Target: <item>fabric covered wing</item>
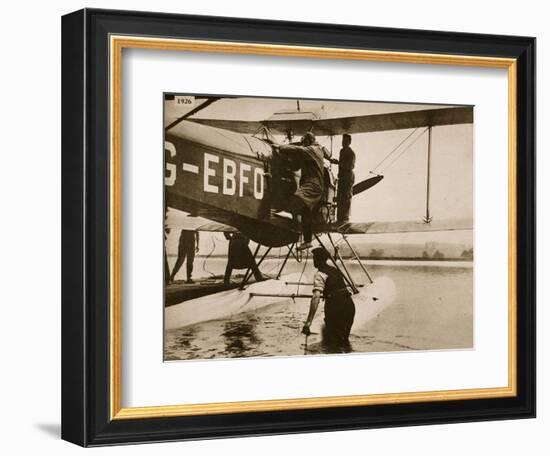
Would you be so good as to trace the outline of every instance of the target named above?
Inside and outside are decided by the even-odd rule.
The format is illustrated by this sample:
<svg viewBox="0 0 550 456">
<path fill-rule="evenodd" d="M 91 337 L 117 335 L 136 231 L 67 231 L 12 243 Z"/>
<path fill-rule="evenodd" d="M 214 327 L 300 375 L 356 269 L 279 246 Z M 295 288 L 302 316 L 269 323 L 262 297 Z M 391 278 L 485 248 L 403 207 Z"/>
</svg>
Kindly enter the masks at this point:
<svg viewBox="0 0 550 456">
<path fill-rule="evenodd" d="M 377 234 L 394 233 L 417 232 L 445 231 L 469 230 L 473 229 L 473 219 L 454 219 L 452 220 L 432 220 L 429 224 L 421 220 L 415 221 L 393 221 L 387 222 L 353 223 L 347 223 L 338 227 L 335 231 L 345 234 Z"/>
<path fill-rule="evenodd" d="M 169 211 L 166 221 L 166 227 L 172 229 L 177 229 L 191 231 L 227 232 L 236 232 L 237 229 L 228 225 L 212 221 L 203 217 L 196 217 L 184 215 L 181 212 Z"/>
<path fill-rule="evenodd" d="M 257 132 L 261 128 L 262 124 L 259 122 L 254 121 L 234 120 L 210 119 L 204 119 L 188 118 L 187 120 L 191 122 L 232 131 L 244 134 L 253 134 Z"/>
<path fill-rule="evenodd" d="M 351 134 L 424 127 L 473 123 L 473 107 L 454 107 L 450 108 L 433 109 L 403 112 L 352 117 L 321 119 L 313 122 L 313 130 L 316 135 L 338 135 L 346 133 Z"/>
</svg>

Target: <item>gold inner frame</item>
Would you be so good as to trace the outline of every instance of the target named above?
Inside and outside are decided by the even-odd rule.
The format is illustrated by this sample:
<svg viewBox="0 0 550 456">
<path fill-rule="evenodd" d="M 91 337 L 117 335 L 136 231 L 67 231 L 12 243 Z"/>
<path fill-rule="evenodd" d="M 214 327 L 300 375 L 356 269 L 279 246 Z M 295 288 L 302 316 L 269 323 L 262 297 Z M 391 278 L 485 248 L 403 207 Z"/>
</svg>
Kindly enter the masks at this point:
<svg viewBox="0 0 550 456">
<path fill-rule="evenodd" d="M 517 266 L 516 239 L 516 187 L 517 175 L 516 152 L 517 86 L 517 59 L 461 55 L 452 55 L 347 49 L 194 40 L 172 39 L 111 35 L 110 40 L 110 217 L 110 407 L 111 419 L 127 419 L 186 416 L 245 412 L 272 411 L 415 402 L 511 397 L 517 395 L 517 374 L 516 369 L 517 339 L 516 330 L 517 308 L 516 270 Z M 339 59 L 495 68 L 507 69 L 508 73 L 508 306 L 508 385 L 504 387 L 417 392 L 268 400 L 123 408 L 121 402 L 122 394 L 122 338 L 121 334 L 122 320 L 122 267 L 121 244 L 122 223 L 121 192 L 121 104 L 122 82 L 121 75 L 122 51 L 129 48 L 279 56 L 326 59 Z"/>
</svg>

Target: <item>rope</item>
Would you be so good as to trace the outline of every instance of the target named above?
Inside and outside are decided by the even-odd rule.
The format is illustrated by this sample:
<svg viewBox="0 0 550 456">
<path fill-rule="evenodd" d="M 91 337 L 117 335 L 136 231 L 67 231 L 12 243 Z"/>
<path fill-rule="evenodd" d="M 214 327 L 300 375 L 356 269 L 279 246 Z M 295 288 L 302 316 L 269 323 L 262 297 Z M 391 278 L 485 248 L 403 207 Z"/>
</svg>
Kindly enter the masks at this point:
<svg viewBox="0 0 550 456">
<path fill-rule="evenodd" d="M 379 166 L 383 163 L 405 143 L 418 129 L 417 127 L 415 130 L 414 130 L 409 134 L 394 148 L 373 168 L 372 167 L 371 173 L 376 174 L 375 171 Z"/>
<path fill-rule="evenodd" d="M 212 248 L 203 261 L 203 266 L 202 264 L 203 271 L 209 274 L 213 277 L 215 277 L 215 274 L 210 271 L 206 269 L 206 261 L 208 260 L 215 250 L 216 246 L 215 239 L 215 235 L 213 235 L 211 239 L 212 239 Z"/>
</svg>

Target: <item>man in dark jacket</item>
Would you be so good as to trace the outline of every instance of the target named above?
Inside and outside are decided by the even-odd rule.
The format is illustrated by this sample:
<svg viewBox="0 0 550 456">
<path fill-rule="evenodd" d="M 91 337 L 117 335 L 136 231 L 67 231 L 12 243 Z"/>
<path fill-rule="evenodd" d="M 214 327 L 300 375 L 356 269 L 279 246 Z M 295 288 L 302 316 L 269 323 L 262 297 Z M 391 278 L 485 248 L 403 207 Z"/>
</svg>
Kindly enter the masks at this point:
<svg viewBox="0 0 550 456">
<path fill-rule="evenodd" d="M 259 269 L 249 248 L 249 240 L 246 236 L 239 232 L 231 234 L 224 231 L 224 236 L 229 240 L 228 259 L 224 277 L 224 282 L 226 285 L 230 283 L 230 279 L 233 269 L 241 269 L 250 268 L 253 273 L 255 278 L 258 282 L 264 279 Z"/>
<path fill-rule="evenodd" d="M 296 191 L 290 200 L 287 208 L 295 217 L 300 215 L 304 240 L 302 244 L 297 247 L 300 251 L 311 247 L 312 235 L 312 224 L 314 211 L 316 211 L 323 195 L 324 181 L 323 175 L 324 171 L 324 152 L 323 147 L 316 143 L 315 137 L 312 132 L 307 132 L 303 137 L 300 145 L 286 145 L 276 146 L 281 154 L 287 157 L 290 163 L 292 163 L 296 169 L 300 169 L 301 173 L 299 185 Z"/>
<path fill-rule="evenodd" d="M 354 172 L 355 160 L 355 152 L 350 148 L 351 140 L 351 136 L 345 133 L 342 137 L 342 148 L 339 157 L 338 177 L 337 200 L 337 219 L 339 223 L 344 223 L 349 222 L 353 187 L 355 178 Z"/>
<path fill-rule="evenodd" d="M 170 276 L 170 283 L 173 283 L 176 275 L 187 257 L 187 263 L 186 267 L 187 277 L 186 283 L 193 283 L 192 276 L 193 266 L 195 254 L 199 249 L 199 233 L 194 231 L 185 230 L 181 230 L 178 247 L 178 256 L 174 267 Z"/>
<path fill-rule="evenodd" d="M 322 296 L 325 300 L 324 315 L 325 326 L 323 332 L 323 344 L 328 352 L 349 352 L 351 348 L 349 342 L 349 337 L 355 314 L 355 308 L 352 298 L 342 274 L 339 270 L 327 264 L 330 254 L 323 248 L 318 247 L 312 250 L 314 265 L 317 269 L 313 283 L 313 294 L 308 315 L 302 330 L 303 335 L 310 335 L 310 328 Z"/>
</svg>

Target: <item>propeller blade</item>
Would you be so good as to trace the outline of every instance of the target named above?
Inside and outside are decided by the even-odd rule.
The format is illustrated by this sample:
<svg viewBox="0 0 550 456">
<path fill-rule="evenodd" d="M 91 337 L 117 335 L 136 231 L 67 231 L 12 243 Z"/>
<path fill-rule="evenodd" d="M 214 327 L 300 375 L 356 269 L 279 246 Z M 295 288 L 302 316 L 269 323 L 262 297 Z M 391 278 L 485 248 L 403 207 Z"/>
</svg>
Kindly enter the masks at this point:
<svg viewBox="0 0 550 456">
<path fill-rule="evenodd" d="M 369 189 L 381 181 L 384 177 L 385 176 L 379 175 L 372 177 L 362 181 L 357 184 L 353 185 L 352 192 L 353 196 L 357 195 Z"/>
</svg>

